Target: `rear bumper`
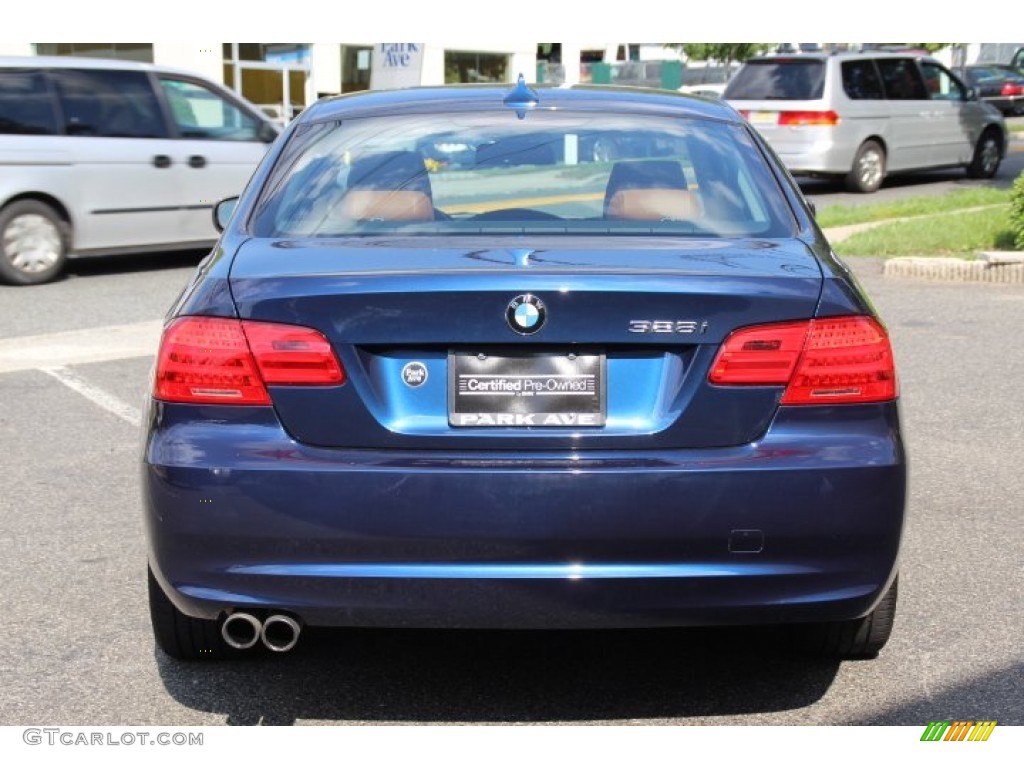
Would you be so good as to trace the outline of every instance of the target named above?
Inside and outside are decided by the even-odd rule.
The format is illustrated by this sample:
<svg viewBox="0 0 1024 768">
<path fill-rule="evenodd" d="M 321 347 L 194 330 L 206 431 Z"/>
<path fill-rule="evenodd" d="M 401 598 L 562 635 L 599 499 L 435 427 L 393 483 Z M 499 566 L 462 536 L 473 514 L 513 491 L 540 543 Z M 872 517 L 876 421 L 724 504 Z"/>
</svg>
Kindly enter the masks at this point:
<svg viewBox="0 0 1024 768">
<path fill-rule="evenodd" d="M 852 165 L 854 152 L 831 141 L 820 141 L 802 147 L 788 148 L 776 148 L 777 155 L 790 172 L 796 175 L 820 173 L 821 174 L 846 174 L 850 172 Z"/>
<path fill-rule="evenodd" d="M 984 97 L 985 101 L 1004 113 L 1017 114 L 1024 109 L 1024 95 L 1019 96 L 1002 96 Z"/>
<path fill-rule="evenodd" d="M 270 409 L 156 405 L 143 470 L 150 562 L 161 585 L 178 608 L 189 615 L 212 618 L 239 607 L 291 611 L 310 625 L 523 628 L 591 628 L 772 623 L 855 618 L 873 609 L 895 572 L 904 514 L 905 464 L 895 404 L 782 409 L 762 441 L 735 448 L 664 451 L 546 453 L 333 450 L 305 447 L 289 439 Z"/>
<path fill-rule="evenodd" d="M 762 135 L 771 146 L 788 170 L 795 175 L 812 174 L 844 175 L 850 172 L 856 152 L 863 140 L 865 125 L 848 128 L 845 124 L 837 127 L 813 126 L 772 126 L 760 128 Z"/>
</svg>

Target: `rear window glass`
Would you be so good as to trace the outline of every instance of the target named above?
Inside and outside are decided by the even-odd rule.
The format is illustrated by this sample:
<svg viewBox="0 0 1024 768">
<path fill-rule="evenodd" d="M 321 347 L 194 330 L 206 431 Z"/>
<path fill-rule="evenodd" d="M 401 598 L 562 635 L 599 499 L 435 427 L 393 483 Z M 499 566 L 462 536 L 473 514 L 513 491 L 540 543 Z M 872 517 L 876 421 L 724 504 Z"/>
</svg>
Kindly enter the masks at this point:
<svg viewBox="0 0 1024 768">
<path fill-rule="evenodd" d="M 385 233 L 420 234 L 627 234 L 784 236 L 792 233 L 793 222 L 774 177 L 743 127 L 710 121 L 591 113 L 533 112 L 521 120 L 511 111 L 364 118 L 309 126 L 286 146 L 262 193 L 251 222 L 255 236 L 331 236 Z"/>
<path fill-rule="evenodd" d="M 729 83 L 723 97 L 728 100 L 812 100 L 821 98 L 824 90 L 825 63 L 817 59 L 768 59 L 748 61 Z"/>
<path fill-rule="evenodd" d="M 147 74 L 143 72 L 115 70 L 53 70 L 51 76 L 56 85 L 66 123 L 66 133 L 78 136 L 139 138 L 162 138 L 167 136 L 167 129 L 163 114 Z"/>
<path fill-rule="evenodd" d="M 42 74 L 38 72 L 11 70 L 2 70 L 0 74 L 0 134 L 53 134 L 57 132 L 57 122 L 54 114 L 51 96 Z"/>
</svg>

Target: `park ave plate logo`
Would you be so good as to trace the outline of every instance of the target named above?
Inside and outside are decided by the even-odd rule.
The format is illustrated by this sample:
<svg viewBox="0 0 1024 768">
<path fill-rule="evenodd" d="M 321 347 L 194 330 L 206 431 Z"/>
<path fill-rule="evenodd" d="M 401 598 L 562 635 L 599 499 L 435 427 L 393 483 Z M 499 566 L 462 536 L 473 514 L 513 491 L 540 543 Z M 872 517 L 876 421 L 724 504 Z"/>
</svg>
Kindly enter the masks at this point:
<svg viewBox="0 0 1024 768">
<path fill-rule="evenodd" d="M 523 335 L 529 335 L 535 333 L 541 329 L 546 321 L 547 313 L 544 302 L 530 294 L 523 294 L 512 299 L 506 310 L 506 319 L 513 331 Z"/>
<path fill-rule="evenodd" d="M 406 364 L 402 369 L 401 374 L 403 382 L 408 386 L 412 388 L 417 388 L 426 382 L 428 377 L 428 372 L 426 367 L 422 362 L 414 361 Z"/>
</svg>

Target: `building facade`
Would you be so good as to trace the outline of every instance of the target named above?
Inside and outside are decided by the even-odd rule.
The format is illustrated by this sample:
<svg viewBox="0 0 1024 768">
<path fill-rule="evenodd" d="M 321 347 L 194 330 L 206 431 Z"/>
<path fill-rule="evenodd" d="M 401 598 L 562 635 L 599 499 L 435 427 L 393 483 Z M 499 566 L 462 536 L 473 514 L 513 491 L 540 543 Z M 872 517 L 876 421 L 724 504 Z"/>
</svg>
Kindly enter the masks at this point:
<svg viewBox="0 0 1024 768">
<path fill-rule="evenodd" d="M 502 46 L 464 46 L 408 43 L 391 44 L 355 43 L 156 43 L 0 43 L 1 56 L 82 56 L 130 60 L 189 70 L 228 86 L 273 116 L 285 120 L 322 96 L 368 89 L 374 77 L 381 81 L 379 87 L 400 87 L 475 82 L 511 82 L 521 73 L 532 81 L 537 70 L 537 43 Z"/>
</svg>

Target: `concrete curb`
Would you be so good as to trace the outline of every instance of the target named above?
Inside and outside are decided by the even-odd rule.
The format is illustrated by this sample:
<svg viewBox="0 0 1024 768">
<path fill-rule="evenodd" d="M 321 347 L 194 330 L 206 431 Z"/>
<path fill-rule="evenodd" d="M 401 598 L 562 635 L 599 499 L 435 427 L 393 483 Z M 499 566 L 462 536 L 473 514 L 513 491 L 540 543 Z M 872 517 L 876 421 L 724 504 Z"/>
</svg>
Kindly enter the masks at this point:
<svg viewBox="0 0 1024 768">
<path fill-rule="evenodd" d="M 914 278 L 952 282 L 981 282 L 1011 284 L 1024 284 L 1024 252 L 985 251 L 977 253 L 977 260 L 923 256 L 917 257 L 893 257 L 884 262 L 882 273 L 885 277 Z M 917 216 L 896 218 L 828 228 L 823 230 L 826 237 L 834 247 L 856 233 L 894 222 L 937 217 L 945 214 L 927 214 Z M 996 204 L 962 209 L 950 213 L 966 213 L 1005 206 L 1008 204 Z"/>
<path fill-rule="evenodd" d="M 900 257 L 888 259 L 884 264 L 883 273 L 884 277 L 918 278 L 951 282 L 982 282 L 1008 284 L 1024 284 L 1024 253 L 986 252 L 977 260 L 968 260 L 957 258 L 923 257 Z M 990 254 L 995 258 L 984 258 Z"/>
</svg>

